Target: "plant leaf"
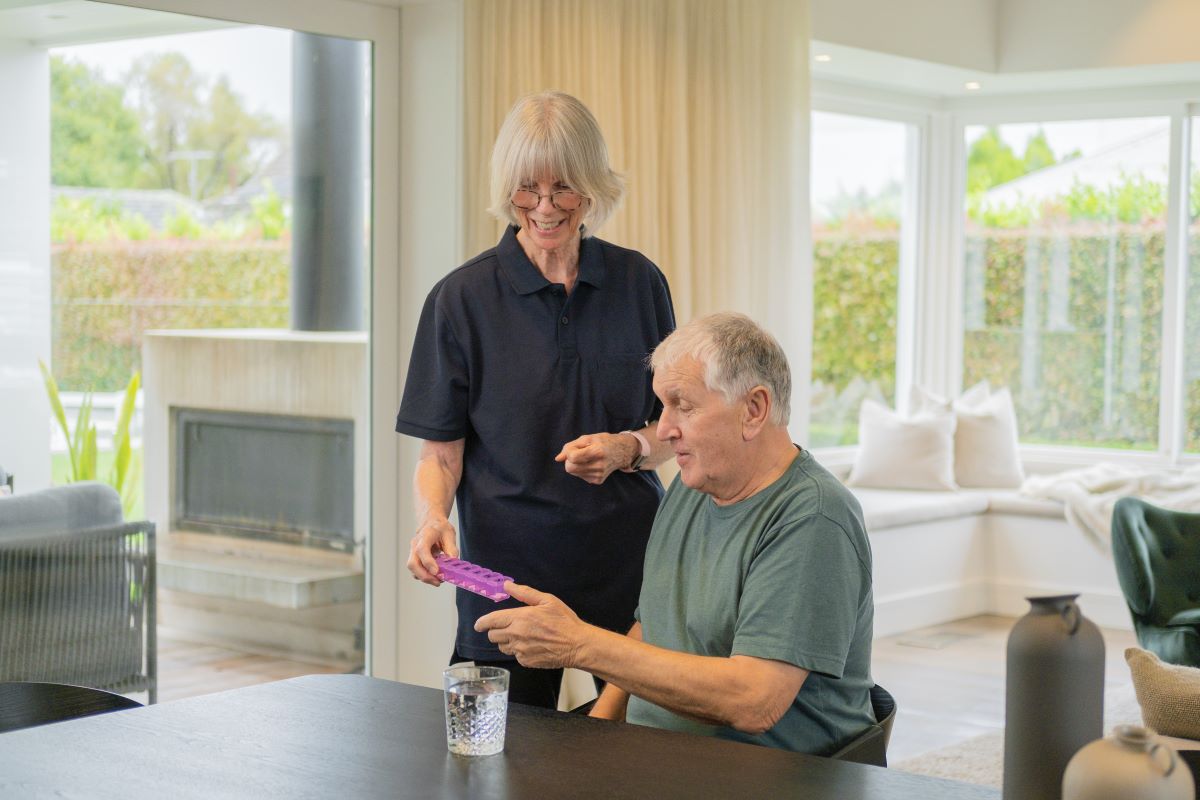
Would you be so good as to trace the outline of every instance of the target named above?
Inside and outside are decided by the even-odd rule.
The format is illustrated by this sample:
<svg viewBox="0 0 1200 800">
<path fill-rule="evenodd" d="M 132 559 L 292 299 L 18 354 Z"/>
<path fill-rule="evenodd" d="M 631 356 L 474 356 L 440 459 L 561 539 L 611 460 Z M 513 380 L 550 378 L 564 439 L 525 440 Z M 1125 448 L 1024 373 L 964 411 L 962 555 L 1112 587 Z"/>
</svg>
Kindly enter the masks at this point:
<svg viewBox="0 0 1200 800">
<path fill-rule="evenodd" d="M 59 392 L 56 382 L 44 362 L 39 358 L 38 363 L 42 373 L 47 393 L 52 410 L 59 425 L 63 432 L 66 442 L 71 465 L 71 475 L 76 474 L 76 456 L 72 444 L 70 431 L 67 422 L 64 409 L 61 403 Z"/>
<path fill-rule="evenodd" d="M 139 454 L 133 453 L 130 459 L 130 468 L 127 474 L 124 488 L 121 493 L 123 513 L 127 519 L 131 517 L 136 506 L 141 489 L 142 460 Z"/>
<path fill-rule="evenodd" d="M 135 372 L 131 378 L 125 392 L 114 433 L 114 449 L 117 447 L 117 442 L 128 437 L 129 426 L 135 406 L 137 394 L 140 387 L 140 372 Z"/>
<path fill-rule="evenodd" d="M 94 478 L 94 466 L 90 472 L 83 463 L 83 453 L 90 430 L 94 442 L 95 432 L 94 427 L 90 424 L 93 400 L 91 392 L 86 392 L 83 397 L 79 413 L 76 420 L 74 440 L 72 446 L 75 452 L 75 473 L 72 478 L 73 481 L 90 480 Z M 90 473 L 92 477 L 87 477 Z"/>
<path fill-rule="evenodd" d="M 95 480 L 97 469 L 97 454 L 96 431 L 95 426 L 89 426 L 86 431 L 83 442 L 80 462 L 81 466 L 80 473 L 76 480 Z"/>
<path fill-rule="evenodd" d="M 131 455 L 131 447 L 128 434 L 116 446 L 112 467 L 110 474 L 109 483 L 117 490 L 118 494 L 123 494 L 124 487 Z"/>
</svg>

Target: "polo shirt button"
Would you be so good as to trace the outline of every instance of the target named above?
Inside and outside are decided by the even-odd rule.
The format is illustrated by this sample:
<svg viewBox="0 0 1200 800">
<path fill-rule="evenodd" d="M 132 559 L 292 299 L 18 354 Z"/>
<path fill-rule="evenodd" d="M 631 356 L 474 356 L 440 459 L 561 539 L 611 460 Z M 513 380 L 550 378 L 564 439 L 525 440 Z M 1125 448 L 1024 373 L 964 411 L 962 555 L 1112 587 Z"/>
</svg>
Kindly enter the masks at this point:
<svg viewBox="0 0 1200 800">
<path fill-rule="evenodd" d="M 563 316 L 561 319 L 561 324 L 565 326 L 566 325 L 567 325 L 569 321 L 567 316 Z"/>
</svg>

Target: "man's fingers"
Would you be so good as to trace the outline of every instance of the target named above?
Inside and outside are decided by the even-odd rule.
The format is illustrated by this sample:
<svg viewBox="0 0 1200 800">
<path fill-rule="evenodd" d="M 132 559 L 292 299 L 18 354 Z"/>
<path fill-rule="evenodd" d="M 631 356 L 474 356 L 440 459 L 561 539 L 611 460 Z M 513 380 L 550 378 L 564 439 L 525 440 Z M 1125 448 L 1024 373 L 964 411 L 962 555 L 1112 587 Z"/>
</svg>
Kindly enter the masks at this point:
<svg viewBox="0 0 1200 800">
<path fill-rule="evenodd" d="M 474 628 L 477 632 L 491 631 L 506 628 L 512 623 L 512 615 L 511 610 L 503 610 L 486 614 L 477 619 Z"/>
<path fill-rule="evenodd" d="M 535 589 L 529 586 L 518 584 L 512 581 L 506 581 L 504 585 L 504 591 L 508 593 L 511 597 L 528 605 L 534 605 L 541 604 L 554 596 Z"/>
</svg>

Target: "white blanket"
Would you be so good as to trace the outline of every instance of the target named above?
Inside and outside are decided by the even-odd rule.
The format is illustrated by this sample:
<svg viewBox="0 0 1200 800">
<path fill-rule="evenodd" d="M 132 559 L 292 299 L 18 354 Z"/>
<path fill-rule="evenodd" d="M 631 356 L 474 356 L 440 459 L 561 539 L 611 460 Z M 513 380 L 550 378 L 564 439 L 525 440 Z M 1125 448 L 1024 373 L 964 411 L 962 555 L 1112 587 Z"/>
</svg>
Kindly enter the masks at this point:
<svg viewBox="0 0 1200 800">
<path fill-rule="evenodd" d="M 1064 503 L 1067 520 L 1088 535 L 1090 541 L 1105 553 L 1111 554 L 1111 523 L 1113 507 L 1118 498 L 1132 495 L 1158 506 L 1185 511 L 1200 511 L 1200 465 L 1181 471 L 1171 471 L 1101 462 L 1093 466 L 1049 475 L 1035 475 L 1027 478 L 1020 489 L 1022 494 L 1031 497 L 1057 500 Z"/>
</svg>

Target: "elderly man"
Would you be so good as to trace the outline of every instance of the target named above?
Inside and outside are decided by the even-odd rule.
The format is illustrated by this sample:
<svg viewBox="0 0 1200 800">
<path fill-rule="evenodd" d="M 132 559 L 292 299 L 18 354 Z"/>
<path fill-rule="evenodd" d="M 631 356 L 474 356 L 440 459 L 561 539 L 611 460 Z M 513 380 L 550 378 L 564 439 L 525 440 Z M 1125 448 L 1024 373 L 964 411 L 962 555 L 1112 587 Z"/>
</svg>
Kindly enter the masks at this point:
<svg viewBox="0 0 1200 800">
<path fill-rule="evenodd" d="M 556 597 L 519 584 L 505 584 L 513 597 L 529 605 L 486 614 L 475 623 L 503 651 L 530 667 L 583 669 L 608 682 L 592 711 L 594 716 L 820 754 L 830 754 L 874 723 L 869 696 L 873 611 L 871 554 L 858 503 L 839 481 L 791 441 L 787 428 L 791 377 L 784 352 L 773 338 L 743 314 L 719 313 L 694 321 L 667 337 L 652 354 L 653 390 L 664 406 L 655 435 L 673 446 L 680 469 L 656 517 L 647 551 L 635 625 L 625 636 L 588 625 Z"/>
</svg>

